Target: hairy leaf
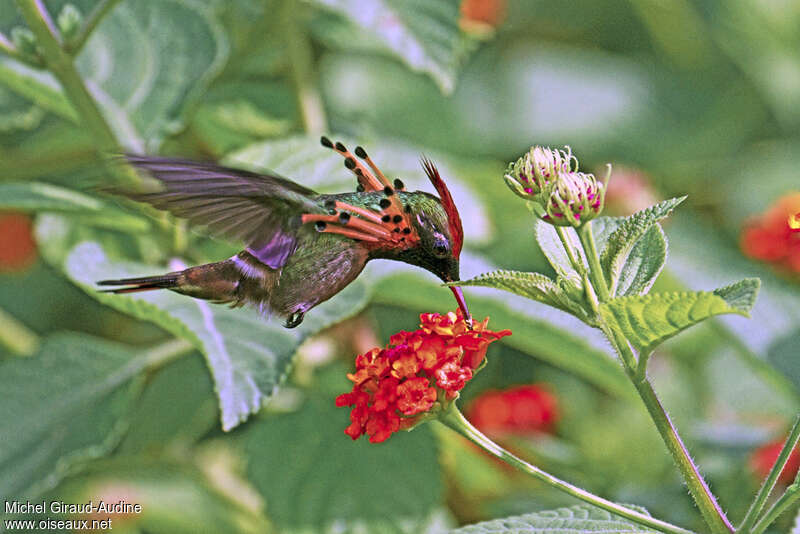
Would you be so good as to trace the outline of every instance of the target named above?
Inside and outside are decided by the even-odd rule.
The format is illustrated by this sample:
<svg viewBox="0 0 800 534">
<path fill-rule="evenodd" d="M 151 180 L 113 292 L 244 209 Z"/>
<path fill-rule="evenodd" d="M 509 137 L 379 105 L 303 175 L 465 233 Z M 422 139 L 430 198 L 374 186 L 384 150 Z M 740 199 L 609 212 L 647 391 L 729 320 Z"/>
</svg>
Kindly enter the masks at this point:
<svg viewBox="0 0 800 534">
<path fill-rule="evenodd" d="M 349 423 L 349 409 L 335 407 L 332 398 L 311 398 L 299 412 L 259 420 L 247 426 L 241 436 L 248 461 L 248 477 L 266 499 L 269 514 L 281 531 L 302 532 L 424 532 L 422 526 L 444 498 L 436 445 L 429 428 L 424 426 L 409 433 L 399 432 L 383 444 L 371 444 L 364 438 L 354 443 L 343 431 Z M 343 392 L 351 384 L 342 379 Z M 291 460 L 287 462 L 287 451 L 291 451 Z"/>
<path fill-rule="evenodd" d="M 433 2 L 421 0 L 314 0 L 315 4 L 338 14 L 350 22 L 349 29 L 329 20 L 311 27 L 328 42 L 352 48 L 384 50 L 393 54 L 413 70 L 425 73 L 433 79 L 444 93 L 451 93 L 455 86 L 456 74 L 464 48 L 464 41 L 458 25 L 460 1 L 456 0 L 444 0 Z"/>
<path fill-rule="evenodd" d="M 620 328 L 625 335 L 639 351 L 650 352 L 654 347 L 685 329 L 715 315 L 733 313 L 748 316 L 755 301 L 760 282 L 753 278 L 740 281 L 711 292 L 678 292 L 625 297 L 619 297 L 602 304 L 600 312 L 604 320 L 614 327 Z"/>
<path fill-rule="evenodd" d="M 0 406 L 0 418 L 4 422 L 0 444 L 0 500 L 31 496 L 56 483 L 75 463 L 107 453 L 118 438 L 133 399 L 141 384 L 135 378 L 148 362 L 147 352 L 137 352 L 126 347 L 80 334 L 64 333 L 49 336 L 35 357 L 10 359 L 0 364 L 0 387 L 4 399 Z"/>
<path fill-rule="evenodd" d="M 587 318 L 585 312 L 576 304 L 569 297 L 557 283 L 546 276 L 539 273 L 499 270 L 479 275 L 471 279 L 447 284 L 455 286 L 481 286 L 504 290 L 529 299 L 544 303 L 572 314 L 583 320 Z"/>
<path fill-rule="evenodd" d="M 99 301 L 138 318 L 153 322 L 166 330 L 191 342 L 205 354 L 219 400 L 223 430 L 230 430 L 259 410 L 285 378 L 297 347 L 308 336 L 356 313 L 367 304 L 366 288 L 359 281 L 352 284 L 333 299 L 317 307 L 309 313 L 301 326 L 292 330 L 285 329 L 277 322 L 269 320 L 253 309 L 234 309 L 166 291 L 157 291 L 124 295 L 100 293 L 94 282 L 104 279 L 143 276 L 171 270 L 165 266 L 157 267 L 134 263 L 112 261 L 98 243 L 84 243 L 77 246 L 67 257 L 65 268 L 69 277 Z"/>
<path fill-rule="evenodd" d="M 622 266 L 617 284 L 616 295 L 624 296 L 645 294 L 652 286 L 663 269 L 666 261 L 667 251 L 667 242 L 666 237 L 660 225 L 656 223 L 639 238 Z"/>
<path fill-rule="evenodd" d="M 488 521 L 452 530 L 450 534 L 564 534 L 587 533 L 619 533 L 626 532 L 643 534 L 648 533 L 657 533 L 658 531 L 637 525 L 626 519 L 621 518 L 603 510 L 585 505 L 577 505 L 572 507 L 534 513 Z M 637 511 L 646 512 L 641 509 Z"/>
<path fill-rule="evenodd" d="M 572 265 L 554 226 L 537 219 L 535 223 L 535 238 L 545 256 L 557 274 L 576 288 L 582 288 L 582 282 L 581 277 Z M 573 228 L 564 228 L 568 241 L 572 243 L 573 250 L 584 266 L 588 269 L 587 262 L 582 250 L 577 234 Z"/>
<path fill-rule="evenodd" d="M 620 292 L 619 287 L 621 281 L 622 273 L 626 268 L 626 264 L 633 249 L 641 238 L 660 220 L 668 216 L 675 207 L 687 197 L 680 197 L 663 201 L 623 219 L 619 225 L 609 236 L 605 247 L 601 249 L 601 262 L 612 296 L 626 294 Z M 649 269 L 651 271 L 660 272 L 661 267 L 656 260 Z"/>
</svg>

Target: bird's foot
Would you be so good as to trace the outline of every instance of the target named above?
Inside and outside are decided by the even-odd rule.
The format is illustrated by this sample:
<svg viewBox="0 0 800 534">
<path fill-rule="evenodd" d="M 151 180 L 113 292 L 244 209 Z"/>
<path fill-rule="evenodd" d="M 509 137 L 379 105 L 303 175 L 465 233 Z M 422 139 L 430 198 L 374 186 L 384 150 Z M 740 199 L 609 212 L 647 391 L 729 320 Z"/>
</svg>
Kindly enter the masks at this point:
<svg viewBox="0 0 800 534">
<path fill-rule="evenodd" d="M 303 322 L 304 316 L 304 312 L 295 312 L 288 316 L 284 325 L 285 328 L 294 328 L 298 326 Z"/>
</svg>

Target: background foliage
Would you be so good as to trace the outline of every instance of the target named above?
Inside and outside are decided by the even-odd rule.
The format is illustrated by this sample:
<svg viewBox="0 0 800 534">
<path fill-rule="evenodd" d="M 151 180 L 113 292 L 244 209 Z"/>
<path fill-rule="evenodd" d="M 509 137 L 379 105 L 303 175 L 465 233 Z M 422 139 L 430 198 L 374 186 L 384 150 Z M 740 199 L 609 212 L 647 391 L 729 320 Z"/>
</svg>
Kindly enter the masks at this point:
<svg viewBox="0 0 800 534">
<path fill-rule="evenodd" d="M 616 165 L 608 206 L 623 215 L 642 207 L 636 198 L 689 196 L 665 226 L 671 255 L 656 288 L 708 290 L 748 276 L 760 276 L 763 286 L 751 320 L 727 316 L 688 331 L 657 350 L 650 373 L 725 509 L 743 511 L 757 483 L 750 466 L 752 450 L 782 436 L 800 401 L 796 338 L 800 332 L 798 275 L 747 259 L 738 246 L 741 227 L 781 196 L 799 189 L 800 7 L 794 2 L 683 0 L 663 4 L 646 0 L 494 1 L 358 0 L 269 1 L 122 0 L 114 3 L 76 56 L 77 70 L 122 149 L 212 159 L 250 168 L 269 168 L 325 193 L 354 187 L 339 158 L 317 144 L 321 132 L 361 143 L 390 176 L 400 176 L 411 189 L 426 187 L 417 158 L 423 152 L 439 163 L 466 221 L 462 278 L 500 268 L 553 273 L 533 240 L 532 218 L 501 182 L 503 168 L 532 144 L 570 144 L 589 170 Z M 308 315 L 300 331 L 287 331 L 247 310 L 230 310 L 166 293 L 133 298 L 99 295 L 92 285 L 98 279 L 159 272 L 171 265 L 217 260 L 237 249 L 95 192 L 97 185 L 125 178 L 109 174 L 96 154 L 118 146 L 80 123 L 81 112 L 53 75 L 0 54 L 0 209 L 28 215 L 34 226 L 12 214 L 3 217 L 0 287 L 0 392 L 0 498 L 50 497 L 75 503 L 102 496 L 142 503 L 144 514 L 118 523 L 132 532 L 442 532 L 466 523 L 524 513 L 528 525 L 553 528 L 554 517 L 575 518 L 585 528 L 614 528 L 614 519 L 573 505 L 574 501 L 503 469 L 439 427 L 428 425 L 377 446 L 346 439 L 347 411 L 333 408 L 333 396 L 346 390 L 353 355 L 415 325 L 418 312 L 447 310 L 450 293 L 424 271 L 375 261 L 356 285 Z M 491 349 L 489 364 L 464 392 L 465 404 L 484 390 L 544 382 L 558 400 L 558 418 L 550 432 L 511 436 L 515 448 L 550 471 L 616 501 L 640 504 L 656 516 L 688 526 L 702 526 L 673 465 L 603 339 L 572 317 L 502 292 L 479 287 L 466 289 L 473 313 L 515 333 Z M 25 51 L 24 21 L 11 1 L 0 4 L 0 30 Z M 104 1 L 72 0 L 85 20 Z M 66 1 L 47 1 L 54 18 L 70 19 Z M 774 529 L 787 529 L 789 513 Z"/>
</svg>

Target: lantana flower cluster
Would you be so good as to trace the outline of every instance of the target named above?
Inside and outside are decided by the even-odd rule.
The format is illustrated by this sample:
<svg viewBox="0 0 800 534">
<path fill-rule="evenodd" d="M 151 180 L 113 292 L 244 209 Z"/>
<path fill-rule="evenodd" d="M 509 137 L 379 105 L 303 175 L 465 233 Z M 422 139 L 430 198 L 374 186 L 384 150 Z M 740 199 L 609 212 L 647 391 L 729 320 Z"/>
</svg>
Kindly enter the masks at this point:
<svg viewBox="0 0 800 534">
<path fill-rule="evenodd" d="M 747 222 L 741 234 L 741 247 L 745 254 L 753 258 L 771 263 L 780 269 L 800 274 L 800 192 L 784 196 L 775 202 L 764 214 Z"/>
<path fill-rule="evenodd" d="M 512 333 L 507 330 L 496 332 L 487 329 L 488 317 L 481 322 L 474 322 L 470 330 L 460 310 L 446 314 L 428 313 L 420 315 L 420 329 L 412 332 L 402 331 L 391 336 L 389 345 L 384 348 L 375 348 L 355 358 L 355 373 L 347 374 L 354 385 L 352 391 L 336 398 L 336 406 L 353 406 L 350 416 L 351 423 L 344 432 L 355 440 L 365 433 L 373 443 L 385 441 L 395 432 L 408 429 L 433 416 L 459 396 L 459 392 L 483 362 L 488 344 Z"/>
<path fill-rule="evenodd" d="M 546 384 L 525 384 L 501 390 L 487 390 L 477 397 L 469 404 L 466 415 L 470 422 L 483 432 L 492 437 L 501 438 L 508 435 L 521 435 L 551 431 L 559 416 L 557 399 Z"/>
<path fill-rule="evenodd" d="M 567 146 L 565 150 L 557 150 L 536 146 L 515 162 L 510 163 L 504 176 L 506 183 L 512 191 L 521 197 L 532 202 L 539 217 L 553 225 L 562 226 L 579 226 L 599 215 L 602 211 L 605 194 L 605 184 L 597 180 L 593 174 L 578 172 L 578 161 Z"/>
</svg>

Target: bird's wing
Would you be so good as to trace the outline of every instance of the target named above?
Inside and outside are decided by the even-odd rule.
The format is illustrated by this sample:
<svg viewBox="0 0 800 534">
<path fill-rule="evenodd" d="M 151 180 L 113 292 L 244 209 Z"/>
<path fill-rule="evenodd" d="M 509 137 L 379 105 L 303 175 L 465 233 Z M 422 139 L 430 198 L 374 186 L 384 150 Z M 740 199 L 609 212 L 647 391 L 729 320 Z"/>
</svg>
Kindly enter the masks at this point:
<svg viewBox="0 0 800 534">
<path fill-rule="evenodd" d="M 160 182 L 159 190 L 151 192 L 124 192 L 126 196 L 145 202 L 199 225 L 206 226 L 213 235 L 246 242 L 248 252 L 270 267 L 276 269 L 282 267 L 295 248 L 297 230 L 301 223 L 299 215 L 303 213 L 324 213 L 324 209 L 311 198 L 316 192 L 277 175 L 265 175 L 195 161 L 136 155 L 127 155 L 126 160 L 136 168 Z"/>
</svg>

